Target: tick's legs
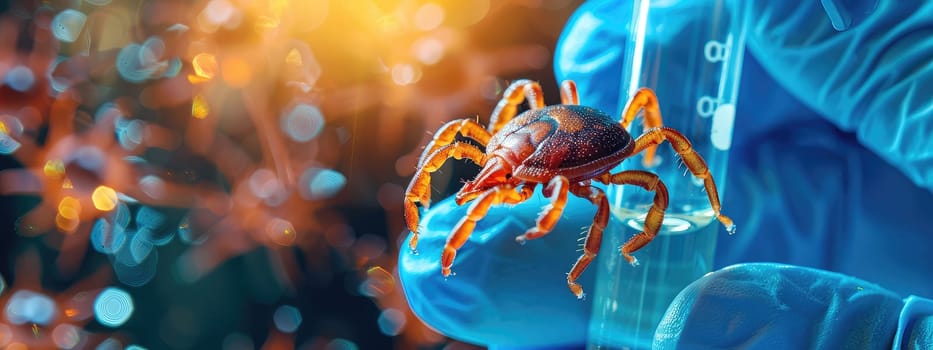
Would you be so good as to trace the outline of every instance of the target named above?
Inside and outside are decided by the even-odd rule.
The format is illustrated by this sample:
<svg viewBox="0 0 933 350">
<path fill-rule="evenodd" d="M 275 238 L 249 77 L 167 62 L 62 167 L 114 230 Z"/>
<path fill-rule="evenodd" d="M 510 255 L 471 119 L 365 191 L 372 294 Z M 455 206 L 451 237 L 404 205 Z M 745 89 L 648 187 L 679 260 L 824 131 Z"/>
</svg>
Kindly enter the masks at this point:
<svg viewBox="0 0 933 350">
<path fill-rule="evenodd" d="M 583 289 L 576 281 L 583 272 L 596 256 L 600 248 L 603 232 L 607 224 L 609 217 L 609 208 L 608 201 L 603 191 L 586 183 L 572 185 L 570 190 L 574 195 L 590 200 L 593 204 L 597 205 L 597 212 L 586 236 L 583 248 L 583 253 L 574 264 L 567 276 L 567 281 L 570 291 L 579 298 L 584 298 Z"/>
<path fill-rule="evenodd" d="M 474 120 L 465 118 L 463 119 L 455 120 L 447 123 L 439 129 L 434 135 L 432 141 L 429 142 L 422 153 L 418 166 L 423 165 L 430 155 L 439 148 L 451 144 L 454 140 L 457 133 L 477 141 L 481 146 L 485 147 L 491 136 L 489 132 L 481 125 Z"/>
<path fill-rule="evenodd" d="M 489 126 L 489 130 L 491 134 L 495 134 L 516 115 L 518 105 L 526 98 L 530 108 L 535 109 L 542 108 L 544 105 L 543 93 L 540 84 L 530 80 L 522 79 L 514 81 L 504 92 L 503 96 L 498 103 L 491 116 Z"/>
<path fill-rule="evenodd" d="M 617 185 L 628 184 L 640 186 L 646 190 L 655 192 L 654 201 L 645 218 L 643 231 L 635 235 L 624 244 L 621 248 L 621 252 L 624 258 L 632 265 L 637 265 L 637 260 L 631 254 L 649 243 L 657 234 L 663 221 L 664 216 L 664 212 L 668 205 L 669 200 L 667 188 L 657 175 L 646 171 L 630 170 L 611 175 L 606 173 L 598 177 L 596 180 L 604 184 L 615 184 Z"/>
<path fill-rule="evenodd" d="M 725 227 L 727 231 L 732 235 L 735 231 L 735 226 L 732 220 L 728 217 L 721 214 L 721 206 L 716 185 L 712 176 L 703 158 L 695 151 L 687 138 L 677 131 L 666 126 L 647 130 L 644 134 L 635 140 L 635 146 L 633 152 L 637 153 L 650 147 L 655 147 L 666 139 L 673 148 L 675 152 L 679 154 L 688 168 L 694 176 L 703 180 L 706 191 L 712 208 L 717 218 Z"/>
<path fill-rule="evenodd" d="M 561 83 L 561 98 L 562 104 L 569 105 L 579 105 L 579 99 L 577 90 L 575 82 L 571 80 L 566 80 Z"/>
<path fill-rule="evenodd" d="M 640 110 L 644 110 L 643 116 L 645 120 L 645 128 L 647 129 L 662 126 L 662 119 L 660 109 L 657 97 L 653 90 L 646 88 L 640 88 L 629 100 L 626 106 L 623 110 L 621 124 L 626 130 Z"/>
<path fill-rule="evenodd" d="M 408 187 L 406 191 L 404 203 L 404 211 L 406 223 L 413 236 L 410 242 L 410 246 L 413 251 L 416 247 L 418 239 L 419 212 L 416 203 L 421 203 L 424 208 L 429 207 L 431 190 L 430 184 L 431 174 L 436 171 L 450 158 L 461 159 L 465 158 L 469 159 L 478 165 L 483 166 L 486 161 L 484 152 L 475 146 L 465 143 L 457 142 L 442 147 L 431 154 L 423 161 Z"/>
<path fill-rule="evenodd" d="M 646 88 L 641 88 L 631 97 L 623 111 L 622 119 L 620 123 L 623 128 L 627 129 L 640 110 L 644 110 L 643 114 L 645 130 L 663 126 L 658 100 L 656 95 L 653 90 Z M 651 146 L 645 152 L 643 159 L 643 165 L 648 167 L 654 164 L 654 158 L 656 150 L 656 146 Z"/>
<path fill-rule="evenodd" d="M 566 204 L 569 187 L 569 182 L 567 178 L 563 176 L 558 176 L 551 179 L 548 184 L 544 187 L 543 192 L 551 201 L 550 205 L 545 206 L 537 219 L 536 226 L 528 230 L 523 234 L 516 237 L 516 241 L 523 244 L 525 241 L 535 239 L 543 236 L 552 230 L 554 226 L 560 218 Z"/>
<path fill-rule="evenodd" d="M 533 192 L 533 186 L 524 188 L 522 191 L 517 191 L 513 188 L 509 187 L 495 187 L 485 192 L 472 203 L 467 212 L 466 216 L 461 219 L 455 227 L 448 239 L 444 248 L 441 259 L 442 273 L 445 277 L 451 274 L 451 267 L 455 258 L 457 251 L 467 241 L 474 229 L 477 222 L 485 216 L 492 205 L 504 203 L 516 204 L 527 200 Z"/>
</svg>

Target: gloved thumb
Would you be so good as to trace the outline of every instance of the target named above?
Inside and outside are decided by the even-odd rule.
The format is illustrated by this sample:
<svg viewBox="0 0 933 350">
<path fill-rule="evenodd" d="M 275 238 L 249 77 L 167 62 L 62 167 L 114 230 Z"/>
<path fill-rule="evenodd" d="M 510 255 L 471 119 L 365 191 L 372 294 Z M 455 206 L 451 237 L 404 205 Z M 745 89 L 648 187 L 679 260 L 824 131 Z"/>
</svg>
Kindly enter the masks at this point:
<svg viewBox="0 0 933 350">
<path fill-rule="evenodd" d="M 933 347 L 933 301 L 915 297 L 904 299 L 892 292 L 854 277 L 826 271 L 796 266 L 766 263 L 738 264 L 712 273 L 686 287 L 674 300 L 657 328 L 654 343 L 654 349 L 685 348 L 741 348 L 745 349 L 804 348 L 842 349 L 847 348 L 888 349 L 928 349 Z"/>
<path fill-rule="evenodd" d="M 933 190 L 933 100 L 933 43 L 930 28 L 933 23 L 933 2 L 923 1 L 867 0 L 823 0 L 822 4 L 815 2 L 746 1 L 747 45 L 749 50 L 776 81 L 797 98 L 845 131 L 854 132 L 861 143 L 909 176 L 917 185 Z"/>
</svg>

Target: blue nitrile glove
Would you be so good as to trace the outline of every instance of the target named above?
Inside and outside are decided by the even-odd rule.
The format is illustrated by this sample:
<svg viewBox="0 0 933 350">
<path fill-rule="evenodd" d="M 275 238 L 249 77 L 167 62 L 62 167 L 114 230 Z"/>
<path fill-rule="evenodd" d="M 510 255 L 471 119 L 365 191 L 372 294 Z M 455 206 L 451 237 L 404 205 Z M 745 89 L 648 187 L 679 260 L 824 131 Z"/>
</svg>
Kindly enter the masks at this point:
<svg viewBox="0 0 933 350">
<path fill-rule="evenodd" d="M 541 195 L 539 190 L 531 199 L 516 206 L 493 206 L 483 220 L 479 221 L 469 241 L 459 250 L 452 268 L 453 275 L 445 279 L 440 272 L 440 255 L 450 231 L 465 214 L 469 205 L 458 206 L 451 197 L 435 203 L 422 218 L 417 254 L 409 252 L 407 239 L 399 258 L 399 271 L 402 285 L 413 311 L 429 325 L 443 334 L 471 343 L 507 347 L 556 347 L 583 343 L 588 325 L 591 303 L 576 299 L 568 289 L 565 275 L 579 256 L 579 237 L 592 222 L 597 208 L 586 200 L 568 196 L 567 210 L 551 234 L 522 244 L 516 243 L 515 237 L 534 225 L 537 214 L 550 201 Z M 588 271 L 579 280 L 586 293 L 592 288 L 594 273 Z"/>
<path fill-rule="evenodd" d="M 904 174 L 933 172 L 933 161 L 891 164 L 863 145 L 867 137 L 878 137 L 875 143 L 886 142 L 879 134 L 853 134 L 840 129 L 840 113 L 828 118 L 806 106 L 827 110 L 845 105 L 873 105 L 870 95 L 847 101 L 825 100 L 826 93 L 807 95 L 820 83 L 834 85 L 824 90 L 861 91 L 844 78 L 826 79 L 831 69 L 861 63 L 858 57 L 833 56 L 809 47 L 825 48 L 814 34 L 833 30 L 829 18 L 819 3 L 807 2 L 791 5 L 784 2 L 770 2 L 772 6 L 801 11 L 793 14 L 762 7 L 760 2 L 742 2 L 759 6 L 751 10 L 747 52 L 744 66 L 729 170 L 724 191 L 723 211 L 733 217 L 739 227 L 739 234 L 718 240 L 717 266 L 744 261 L 775 261 L 833 270 L 873 281 L 900 293 L 933 296 L 933 268 L 927 247 L 933 246 L 933 232 L 928 217 L 933 211 L 933 192 Z M 556 69 L 558 78 L 576 80 L 582 103 L 617 111 L 620 81 L 604 77 L 621 76 L 626 26 L 613 22 L 620 18 L 629 18 L 629 6 L 619 6 L 619 1 L 590 1 L 584 4 L 569 22 L 557 50 Z M 915 95 L 933 94 L 933 83 L 920 84 L 923 78 L 908 73 L 920 74 L 933 68 L 933 40 L 927 40 L 924 54 L 920 42 L 913 51 L 889 55 L 901 58 L 871 71 L 864 69 L 861 82 L 888 79 L 891 84 L 913 80 Z M 918 127 L 890 136 L 902 145 L 933 142 L 933 96 L 926 97 L 925 112 L 909 99 L 888 109 L 887 114 L 872 116 L 875 124 L 887 121 L 895 124 L 907 119 Z M 871 35 L 865 30 L 882 30 L 851 21 L 853 27 L 838 34 L 875 42 L 874 46 L 862 42 L 861 46 L 890 48 L 897 35 Z M 897 9 L 888 0 L 871 15 L 851 18 L 873 24 L 877 17 L 903 17 L 913 12 Z M 764 68 L 782 65 L 776 60 L 789 56 L 780 52 L 795 52 L 785 65 L 813 66 L 809 71 L 795 75 Z M 666 18 L 676 25 L 690 13 L 673 8 L 652 10 L 671 12 Z M 912 151 L 915 160 L 933 156 L 933 145 Z M 908 68 L 925 55 L 928 70 Z M 782 29 L 786 37 L 809 40 L 802 43 L 776 39 Z M 825 40 L 839 46 L 854 39 L 839 38 Z M 800 20 L 792 25 L 776 22 L 778 18 Z M 801 95 L 801 104 L 790 92 Z M 897 23 L 914 23 L 905 18 Z M 910 156 L 883 156 L 906 159 Z M 923 5 L 933 11 L 933 3 Z"/>
<path fill-rule="evenodd" d="M 846 275 L 802 267 L 769 263 L 750 263 L 731 266 L 707 275 L 685 288 L 675 299 L 662 320 L 655 334 L 654 349 L 922 349 L 933 349 L 933 300 L 911 297 L 906 299 L 877 285 Z"/>
<path fill-rule="evenodd" d="M 823 0 L 824 7 L 814 1 L 741 2 L 749 6 L 749 50 L 781 86 L 844 131 L 855 133 L 860 143 L 885 159 L 922 187 L 933 191 L 933 73 L 933 2 L 917 0 Z M 830 23 L 831 19 L 840 28 L 847 17 L 851 20 L 846 31 L 840 33 Z"/>
<path fill-rule="evenodd" d="M 775 123 L 793 122 L 816 114 L 845 131 L 854 133 L 860 142 L 895 166 L 920 186 L 933 191 L 933 108 L 933 36 L 929 29 L 933 22 L 933 1 L 869 0 L 824 0 L 767 2 L 741 1 L 746 7 L 749 54 L 741 88 L 739 107 L 751 112 L 746 118 L 755 121 L 746 129 L 735 128 L 737 138 L 773 127 Z M 582 100 L 585 96 L 588 105 L 609 111 L 618 111 L 619 80 L 627 33 L 626 21 L 630 18 L 631 4 L 616 0 L 591 0 L 581 6 L 567 25 L 556 54 L 555 67 L 559 79 L 576 79 Z M 653 4 L 652 10 L 669 12 L 665 25 L 665 32 L 675 32 L 679 24 L 691 20 L 689 6 L 699 0 L 680 0 Z M 664 33 L 647 33 L 656 40 L 664 40 Z M 839 32 L 832 26 L 844 27 L 848 23 L 847 31 Z M 799 101 L 813 110 L 803 108 Z M 667 66 L 662 69 L 679 69 Z"/>
<path fill-rule="evenodd" d="M 786 7 L 793 15 L 757 3 L 749 25 L 748 52 L 745 62 L 723 209 L 740 227 L 737 235 L 719 237 L 716 266 L 753 261 L 772 261 L 835 271 L 880 284 L 898 295 L 933 296 L 933 263 L 930 258 L 933 236 L 928 217 L 933 211 L 930 177 L 933 137 L 931 83 L 927 83 L 933 57 L 921 20 L 930 17 L 931 4 L 898 3 L 884 0 L 876 6 L 855 6 L 850 8 L 875 8 L 871 15 L 849 15 L 851 28 L 836 34 L 824 9 L 812 1 L 792 5 L 770 2 L 767 6 Z M 620 1 L 587 1 L 571 18 L 559 44 L 555 60 L 558 79 L 576 80 L 582 103 L 607 111 L 617 111 L 621 72 L 627 24 L 618 22 L 630 18 L 629 7 Z M 495 298 L 499 314 L 517 314 L 531 321 L 530 327 L 540 324 L 556 325 L 547 334 L 564 340 L 561 344 L 586 342 L 581 322 L 588 317 L 589 303 L 584 300 L 580 317 L 553 317 L 514 301 L 528 299 L 505 283 L 495 285 L 478 283 L 470 297 L 455 300 L 465 308 Z M 482 321 L 437 318 L 417 310 L 431 307 L 425 303 L 454 302 L 430 291 L 436 284 L 412 279 L 403 254 L 399 270 L 408 295 L 420 289 L 435 297 L 430 301 L 409 298 L 418 315 L 430 325 L 446 322 L 453 327 L 437 328 L 448 335 L 480 344 L 497 344 L 508 333 L 509 345 L 537 346 L 539 332 L 519 332 L 497 329 Z M 457 260 L 454 266 L 483 265 L 490 256 L 511 267 L 536 266 L 545 262 L 569 265 L 576 256 L 558 257 L 551 253 L 513 259 L 513 246 L 501 245 L 509 251 L 490 251 Z M 566 284 L 555 284 L 553 288 L 538 288 L 531 298 L 553 300 L 566 293 Z M 586 209 L 573 233 L 586 224 L 592 207 L 585 203 L 581 206 L 568 206 L 563 221 Z M 533 222 L 537 206 L 508 214 L 528 223 Z M 906 88 L 909 92 L 903 100 L 892 99 L 879 84 L 889 84 L 889 89 Z M 703 319 L 718 312 L 694 307 L 683 318 Z M 486 234 L 504 236 L 504 242 L 525 230 L 526 225 L 511 232 L 495 231 Z M 672 11 L 670 23 L 687 20 L 683 12 Z M 849 56 L 827 49 L 852 46 L 853 55 Z M 539 240 L 543 242 L 567 234 L 559 227 L 552 234 Z M 421 249 L 421 255 L 437 258 L 441 252 Z M 858 94 L 858 99 L 838 98 L 840 93 Z M 448 215 L 436 207 L 426 215 Z M 861 65 L 866 67 L 854 72 L 839 70 Z M 873 51 L 886 52 L 883 59 L 870 55 Z M 910 127 L 879 134 L 898 125 Z M 839 286 L 827 286 L 826 291 L 839 291 Z M 798 21 L 787 26 L 782 20 Z M 533 247 L 534 240 L 520 249 Z M 871 88 L 882 92 L 872 96 Z"/>
</svg>

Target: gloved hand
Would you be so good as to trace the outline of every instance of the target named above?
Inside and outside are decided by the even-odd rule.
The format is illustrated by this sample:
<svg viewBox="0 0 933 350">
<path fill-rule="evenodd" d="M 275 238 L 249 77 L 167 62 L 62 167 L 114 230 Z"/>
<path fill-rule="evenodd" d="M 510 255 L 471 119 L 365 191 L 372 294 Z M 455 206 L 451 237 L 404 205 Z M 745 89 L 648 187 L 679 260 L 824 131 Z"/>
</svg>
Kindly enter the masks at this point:
<svg viewBox="0 0 933 350">
<path fill-rule="evenodd" d="M 440 270 L 440 255 L 450 231 L 465 214 L 469 205 L 458 206 L 452 197 L 434 204 L 422 218 L 417 254 L 409 252 L 407 239 L 403 244 L 404 249 L 399 255 L 399 273 L 405 293 L 414 312 L 429 325 L 444 334 L 466 342 L 503 347 L 530 347 L 539 348 L 578 344 L 585 338 L 591 305 L 574 297 L 567 288 L 565 274 L 580 254 L 578 239 L 593 219 L 596 209 L 590 202 L 573 196 L 568 196 L 567 210 L 551 234 L 522 245 L 515 242 L 515 237 L 534 225 L 537 212 L 550 201 L 539 193 L 517 206 L 493 206 L 483 220 L 478 222 L 468 242 L 459 250 L 449 278 L 442 277 Z M 593 287 L 593 273 L 586 273 L 579 281 L 586 291 Z"/>
<path fill-rule="evenodd" d="M 811 281 L 817 287 L 800 293 L 823 293 L 823 300 L 846 296 L 848 282 L 857 277 L 887 287 L 876 308 L 897 315 L 899 301 L 908 295 L 933 296 L 933 264 L 929 259 L 933 236 L 927 218 L 933 211 L 933 88 L 933 41 L 926 35 L 933 4 L 881 1 L 874 6 L 862 5 L 832 11 L 832 17 L 816 2 L 750 2 L 748 42 L 723 208 L 740 225 L 738 234 L 718 239 L 716 266 L 753 261 L 771 261 L 835 271 L 850 277 L 799 267 L 781 267 L 782 276 L 763 268 L 737 268 L 752 287 L 729 297 L 752 300 L 773 296 L 785 285 L 768 281 Z M 419 245 L 420 255 L 400 254 L 400 275 L 413 309 L 424 321 L 450 336 L 479 344 L 519 346 L 583 344 L 590 303 L 570 298 L 561 277 L 578 254 L 564 250 L 592 218 L 591 204 L 568 205 L 559 225 L 550 235 L 518 247 L 513 238 L 531 225 L 543 201 L 531 201 L 512 208 L 497 208 L 462 249 L 453 268 L 461 274 L 444 281 L 437 267 L 419 268 L 438 261 L 440 243 L 432 247 Z M 570 19 L 556 51 L 557 78 L 576 80 L 582 103 L 606 111 L 618 111 L 620 81 L 608 77 L 621 77 L 624 48 L 629 7 L 614 1 L 588 1 Z M 704 341 L 692 329 L 715 316 L 756 313 L 753 303 L 739 302 L 728 305 L 692 302 L 708 292 L 703 283 L 733 273 L 728 270 L 709 276 L 686 290 L 674 303 L 662 329 L 671 330 L 683 324 L 679 344 Z M 810 316 L 805 318 L 776 318 L 774 322 L 796 322 L 817 330 L 817 323 L 857 312 L 844 303 L 830 309 L 811 302 L 794 309 Z M 447 224 L 428 226 L 422 233 L 422 245 L 429 231 L 441 242 L 464 212 L 445 202 L 428 211 L 424 218 L 445 217 Z M 535 271 L 494 279 L 469 275 L 492 271 Z M 671 6 L 670 22 L 689 20 L 689 11 L 676 11 L 677 4 Z M 831 17 L 842 28 L 848 19 L 849 29 L 841 33 L 832 28 Z M 790 328 L 777 324 L 762 330 L 777 333 Z M 495 323 L 503 317 L 517 317 L 525 322 Z M 457 305 L 462 313 L 448 313 L 441 305 Z M 752 328 L 756 320 L 730 319 Z M 439 289 L 466 290 L 470 293 L 438 293 Z M 910 329 L 929 329 L 930 321 L 924 321 Z M 508 219 L 517 225 L 490 225 Z M 547 243 L 556 249 L 532 250 Z M 482 309 L 483 317 L 464 317 Z"/>
<path fill-rule="evenodd" d="M 653 349 L 813 349 L 933 349 L 933 301 L 914 297 L 903 299 L 897 294 L 871 283 L 846 275 L 815 269 L 769 263 L 752 263 L 730 266 L 705 276 L 687 287 L 675 298 L 655 333 Z"/>
</svg>

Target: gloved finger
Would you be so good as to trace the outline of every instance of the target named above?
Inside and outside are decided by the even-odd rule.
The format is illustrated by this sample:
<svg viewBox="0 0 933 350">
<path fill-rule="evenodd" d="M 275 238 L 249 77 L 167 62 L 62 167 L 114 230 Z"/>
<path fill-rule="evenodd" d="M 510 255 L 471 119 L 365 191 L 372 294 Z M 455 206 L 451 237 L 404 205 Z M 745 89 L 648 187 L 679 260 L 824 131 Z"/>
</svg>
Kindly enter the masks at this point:
<svg viewBox="0 0 933 350">
<path fill-rule="evenodd" d="M 909 299 L 907 310 L 901 297 L 876 285 L 853 277 L 826 271 L 787 265 L 769 264 L 744 264 L 728 267 L 710 274 L 691 284 L 675 298 L 656 331 L 654 345 L 655 349 L 682 348 L 741 348 L 745 349 L 800 348 L 814 348 L 836 349 L 849 348 L 890 349 L 897 333 L 899 339 L 915 339 L 919 345 L 929 341 L 926 335 L 930 331 L 923 322 L 933 313 L 929 299 Z M 902 313 L 909 316 L 907 320 L 900 320 Z M 924 315 L 917 312 L 921 309 L 929 313 Z"/>
<path fill-rule="evenodd" d="M 621 95 L 623 70 L 630 68 L 624 66 L 632 8 L 630 4 L 612 0 L 590 0 L 581 5 L 568 20 L 555 48 L 555 75 L 558 80 L 574 80 L 577 85 L 581 103 L 604 111 L 612 115 L 620 112 L 628 97 Z M 744 151 L 743 145 L 758 141 L 758 136 L 782 125 L 791 125 L 820 117 L 784 90 L 761 67 L 751 55 L 746 55 L 744 60 L 735 128 L 733 153 Z M 697 16 L 698 11 L 693 11 L 691 7 L 703 3 L 695 1 L 671 1 L 652 8 L 652 11 L 664 11 L 664 15 L 652 18 L 663 18 L 665 23 L 652 23 L 652 29 L 646 33 L 646 40 L 663 42 L 674 49 L 669 51 L 678 53 L 665 58 L 664 70 L 685 70 L 698 43 L 680 38 L 684 33 L 680 28 L 688 27 L 690 21 L 709 20 Z M 663 118 L 677 118 L 677 114 L 668 114 L 662 109 Z"/>
<path fill-rule="evenodd" d="M 582 104 L 607 112 L 611 115 L 619 111 L 619 98 L 624 57 L 628 32 L 628 21 L 631 16 L 631 6 L 622 6 L 619 1 L 591 0 L 582 4 L 568 20 L 555 48 L 555 75 L 558 80 L 575 80 Z"/>
<path fill-rule="evenodd" d="M 546 236 L 519 244 L 514 238 L 533 226 L 539 211 L 551 201 L 537 194 L 526 202 L 513 206 L 493 206 L 484 219 L 478 222 L 472 235 L 458 253 L 452 267 L 455 274 L 445 279 L 440 270 L 441 252 L 451 231 L 465 215 L 469 205 L 459 206 L 450 198 L 435 204 L 423 216 L 417 252 L 401 251 L 399 259 L 400 280 L 410 305 L 415 314 L 428 325 L 447 336 L 471 343 L 499 347 L 522 348 L 577 345 L 585 344 L 588 321 L 592 306 L 589 300 L 579 300 L 567 289 L 566 274 L 579 256 L 579 236 L 592 222 L 596 208 L 587 201 L 571 196 L 560 220 L 552 232 Z M 580 281 L 586 291 L 593 287 L 594 268 L 584 273 Z"/>
<path fill-rule="evenodd" d="M 929 229 L 929 213 L 933 212 L 933 194 L 917 187 L 902 173 L 870 151 L 859 145 L 852 135 L 840 131 L 825 121 L 816 120 L 774 130 L 761 136 L 755 143 L 743 146 L 743 157 L 731 156 L 723 201 L 724 207 L 741 228 L 736 235 L 718 237 L 715 264 L 716 268 L 740 262 L 765 261 L 787 263 L 836 271 L 875 282 L 901 294 L 933 295 L 933 267 L 929 258 L 933 237 Z"/>
<path fill-rule="evenodd" d="M 825 8 L 815 2 L 743 2 L 748 8 L 748 47 L 764 68 L 788 91 L 842 129 L 856 134 L 860 142 L 902 171 L 920 186 L 933 191 L 933 83 L 933 38 L 930 28 L 933 23 L 933 2 L 878 0 L 873 12 L 843 32 L 835 30 Z"/>
<path fill-rule="evenodd" d="M 878 0 L 821 0 L 822 6 L 832 24 L 835 29 L 840 31 L 845 30 L 861 22 L 875 10 L 878 4 Z"/>
</svg>

